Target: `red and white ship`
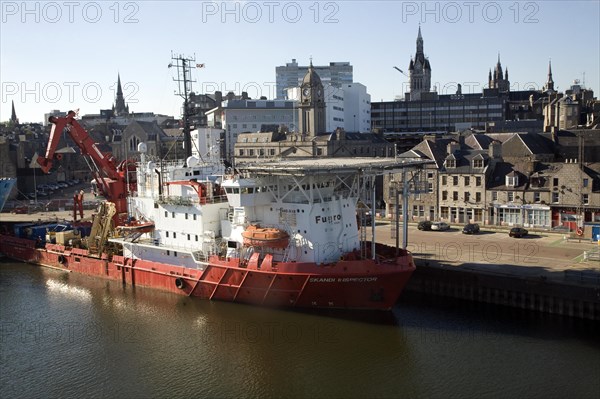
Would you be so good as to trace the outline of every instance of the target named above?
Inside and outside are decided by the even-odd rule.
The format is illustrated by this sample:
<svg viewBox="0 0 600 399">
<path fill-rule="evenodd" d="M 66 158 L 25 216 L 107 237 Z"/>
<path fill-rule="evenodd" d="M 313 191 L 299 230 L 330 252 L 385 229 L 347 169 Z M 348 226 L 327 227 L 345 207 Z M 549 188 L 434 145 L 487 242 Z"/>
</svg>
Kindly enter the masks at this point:
<svg viewBox="0 0 600 399">
<path fill-rule="evenodd" d="M 121 281 L 125 284 L 157 288 L 201 298 L 278 307 L 371 309 L 389 309 L 394 305 L 415 267 L 412 257 L 407 251 L 374 243 L 374 234 L 367 240 L 368 228 L 357 221 L 357 205 L 363 194 L 374 192 L 374 177 L 398 165 L 393 159 L 351 158 L 271 161 L 236 167 L 235 174 L 219 174 L 214 162 L 201 163 L 197 158 L 189 157 L 186 162 L 157 164 L 143 160 L 137 166 L 136 179 L 123 181 L 127 172 L 111 176 L 110 185 L 100 175 L 94 179 L 105 188 L 117 187 L 117 196 L 106 192 L 108 200 L 96 215 L 90 237 L 83 238 L 63 232 L 58 242 L 41 244 L 31 239 L 6 235 L 0 236 L 0 252 L 11 258 L 40 265 Z M 65 118 L 55 118 L 54 123 L 72 133 L 82 129 L 70 114 Z M 130 181 L 136 181 L 136 191 L 127 195 L 127 215 L 123 215 L 122 195 Z M 40 165 L 53 157 L 50 150 Z"/>
</svg>

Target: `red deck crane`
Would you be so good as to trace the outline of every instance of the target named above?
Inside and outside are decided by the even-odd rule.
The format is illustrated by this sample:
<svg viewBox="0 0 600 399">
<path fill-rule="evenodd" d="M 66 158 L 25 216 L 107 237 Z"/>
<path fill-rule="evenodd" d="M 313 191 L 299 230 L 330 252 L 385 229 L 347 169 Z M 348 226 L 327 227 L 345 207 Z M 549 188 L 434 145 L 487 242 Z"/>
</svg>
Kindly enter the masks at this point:
<svg viewBox="0 0 600 399">
<path fill-rule="evenodd" d="M 127 178 L 128 171 L 135 171 L 135 165 L 127 161 L 117 164 L 117 160 L 109 153 L 102 152 L 88 133 L 75 119 L 76 111 L 69 111 L 66 117 L 60 117 L 50 116 L 49 121 L 53 125 L 50 134 L 45 156 L 39 156 L 37 161 L 44 173 L 49 173 L 54 161 L 62 159 L 62 154 L 56 152 L 62 131 L 66 131 L 74 142 L 79 148 L 83 156 L 88 156 L 94 166 L 90 165 L 96 186 L 100 193 L 109 201 L 115 204 L 116 211 L 115 220 L 116 225 L 123 225 L 127 218 L 127 193 L 136 190 L 136 182 L 134 177 Z"/>
</svg>

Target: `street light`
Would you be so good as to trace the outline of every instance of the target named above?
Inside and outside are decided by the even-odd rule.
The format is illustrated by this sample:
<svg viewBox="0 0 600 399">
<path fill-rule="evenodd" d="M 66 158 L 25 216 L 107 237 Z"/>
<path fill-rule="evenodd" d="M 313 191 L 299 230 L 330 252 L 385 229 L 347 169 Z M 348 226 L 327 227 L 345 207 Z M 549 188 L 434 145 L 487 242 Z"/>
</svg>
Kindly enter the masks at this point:
<svg viewBox="0 0 600 399">
<path fill-rule="evenodd" d="M 406 76 L 407 77 L 409 77 L 404 71 L 399 68 L 395 66 L 393 66 L 393 68 L 400 72 L 402 74 Z"/>
</svg>

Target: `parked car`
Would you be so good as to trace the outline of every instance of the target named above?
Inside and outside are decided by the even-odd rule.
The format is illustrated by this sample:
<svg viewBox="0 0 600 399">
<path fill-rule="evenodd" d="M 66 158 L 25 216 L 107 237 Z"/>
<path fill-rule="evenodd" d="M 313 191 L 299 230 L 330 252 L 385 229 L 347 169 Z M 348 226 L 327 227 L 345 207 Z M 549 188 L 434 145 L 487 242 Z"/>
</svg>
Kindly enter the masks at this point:
<svg viewBox="0 0 600 399">
<path fill-rule="evenodd" d="M 448 230 L 450 228 L 449 224 L 448 224 L 444 222 L 433 222 L 431 226 L 431 230 L 440 231 Z"/>
<path fill-rule="evenodd" d="M 431 230 L 432 224 L 432 222 L 430 221 L 420 221 L 417 226 L 418 230 L 427 231 Z"/>
<path fill-rule="evenodd" d="M 371 212 L 368 212 L 368 211 L 364 213 L 364 216 L 362 221 L 362 225 L 367 227 L 372 225 L 372 217 Z M 360 221 L 361 215 L 357 214 L 357 221 L 360 226 L 361 223 L 361 219 Z"/>
<path fill-rule="evenodd" d="M 476 234 L 480 232 L 480 226 L 477 224 L 471 223 L 467 223 L 463 228 L 462 233 L 465 234 Z"/>
<path fill-rule="evenodd" d="M 510 229 L 509 236 L 511 237 L 520 238 L 524 237 L 528 235 L 528 231 L 526 229 L 519 227 L 515 227 Z"/>
</svg>

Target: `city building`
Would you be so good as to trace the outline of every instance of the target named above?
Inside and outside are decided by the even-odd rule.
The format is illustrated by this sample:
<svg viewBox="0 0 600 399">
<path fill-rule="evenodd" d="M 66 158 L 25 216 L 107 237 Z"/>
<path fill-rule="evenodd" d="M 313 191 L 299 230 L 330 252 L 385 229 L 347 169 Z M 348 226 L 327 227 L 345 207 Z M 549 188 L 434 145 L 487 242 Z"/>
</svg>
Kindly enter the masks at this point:
<svg viewBox="0 0 600 399">
<path fill-rule="evenodd" d="M 491 225 L 549 229 L 559 227 L 573 231 L 584 223 L 600 221 L 600 161 L 582 161 L 581 157 L 561 159 L 563 155 L 574 153 L 572 136 L 579 137 L 579 154 L 584 154 L 582 142 L 587 137 L 581 132 L 563 132 L 565 148 L 548 134 L 524 133 L 506 133 L 484 134 L 465 132 L 461 134 L 439 136 L 426 136 L 422 142 L 397 157 L 434 161 L 417 174 L 409 177 L 417 192 L 409 197 L 408 220 L 441 220 L 451 223 L 462 224 L 471 222 Z M 403 187 L 400 173 L 384 177 L 384 198 L 387 216 L 394 217 L 397 211 L 402 212 L 401 204 L 397 205 L 396 189 Z M 589 151 L 597 153 L 600 148 L 598 141 L 590 138 L 594 134 L 589 134 Z"/>
<path fill-rule="evenodd" d="M 227 99 L 222 101 L 220 105 L 210 110 L 206 114 L 208 127 L 221 128 L 225 131 L 225 137 L 224 154 L 227 159 L 233 159 L 234 153 L 234 145 L 238 141 L 238 137 L 241 133 L 245 133 L 262 131 L 264 126 L 269 127 L 266 129 L 278 130 L 281 125 L 285 126 L 289 129 L 295 128 L 297 117 L 294 112 L 295 106 L 294 101 L 288 100 L 257 100 L 244 98 L 246 99 Z"/>
<path fill-rule="evenodd" d="M 409 63 L 409 81 L 410 91 L 405 94 L 404 101 L 371 102 L 371 120 L 373 130 L 384 132 L 453 132 L 471 128 L 472 129 L 484 130 L 488 122 L 502 122 L 508 120 L 543 119 L 542 114 L 546 95 L 540 90 L 531 90 L 511 91 L 507 68 L 502 67 L 499 55 L 494 71 L 490 70 L 488 74 L 488 87 L 484 88 L 481 93 L 462 93 L 462 87 L 459 83 L 454 94 L 438 94 L 435 90 L 431 90 L 431 64 L 424 54 L 424 41 L 419 27 L 417 39 L 416 53 Z M 547 88 L 554 88 L 550 69 L 547 84 Z"/>
<path fill-rule="evenodd" d="M 150 122 L 156 122 L 160 125 L 164 125 L 173 124 L 174 118 L 171 116 L 156 114 L 152 112 L 134 112 L 130 111 L 129 106 L 125 103 L 125 99 L 122 88 L 119 73 L 117 84 L 117 91 L 115 101 L 111 109 L 103 109 L 97 114 L 88 114 L 81 116 L 80 123 L 88 129 L 101 125 L 108 125 L 113 124 L 125 126 L 133 121 Z M 61 115 L 63 117 L 66 113 Z"/>
<path fill-rule="evenodd" d="M 417 101 L 427 99 L 430 92 L 431 84 L 431 68 L 429 60 L 424 54 L 424 42 L 421 33 L 421 27 L 419 27 L 416 43 L 416 53 L 414 59 L 412 57 L 409 64 L 409 83 L 410 91 L 405 96 L 405 101 Z"/>
<path fill-rule="evenodd" d="M 311 64 L 299 87 L 300 95 L 300 100 L 295 110 L 298 127 L 295 132 L 288 129 L 289 124 L 272 125 L 270 130 L 266 124 L 260 132 L 238 134 L 234 149 L 236 162 L 258 162 L 263 159 L 269 158 L 300 157 L 306 158 L 313 157 L 379 157 L 394 156 L 394 146 L 385 140 L 383 135 L 352 133 L 348 133 L 341 127 L 332 132 L 326 132 L 326 110 L 324 84 Z"/>
<path fill-rule="evenodd" d="M 371 131 L 371 95 L 367 93 L 367 89 L 365 85 L 355 82 L 351 83 L 344 83 L 341 88 L 343 96 L 344 122 L 345 120 L 344 129 L 350 132 L 367 133 Z"/>
<path fill-rule="evenodd" d="M 133 120 L 123 131 L 117 130 L 110 140 L 106 140 L 109 142 L 113 156 L 118 160 L 140 160 L 140 154 L 138 151 L 138 145 L 142 142 L 146 144 L 147 148 L 146 154 L 152 158 L 163 158 L 167 154 L 163 150 L 161 142 L 165 142 L 169 141 L 165 132 L 161 129 L 156 121 L 149 122 Z"/>
<path fill-rule="evenodd" d="M 292 62 L 285 65 L 276 67 L 276 99 L 286 99 L 286 91 L 288 88 L 299 87 L 308 71 L 311 66 L 318 75 L 325 86 L 341 87 L 345 83 L 353 83 L 353 66 L 348 62 L 330 62 L 328 66 L 312 66 L 312 59 L 309 66 L 299 66 L 295 58 Z"/>
</svg>

